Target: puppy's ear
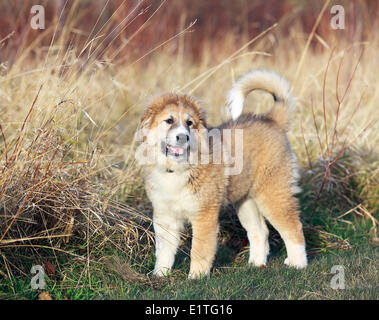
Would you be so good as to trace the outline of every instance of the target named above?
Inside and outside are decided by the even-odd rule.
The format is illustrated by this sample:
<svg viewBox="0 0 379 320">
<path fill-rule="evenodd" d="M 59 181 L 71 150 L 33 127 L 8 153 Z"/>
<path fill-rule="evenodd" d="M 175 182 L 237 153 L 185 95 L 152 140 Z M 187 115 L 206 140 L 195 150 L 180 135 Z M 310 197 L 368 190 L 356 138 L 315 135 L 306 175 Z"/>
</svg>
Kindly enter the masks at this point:
<svg viewBox="0 0 379 320">
<path fill-rule="evenodd" d="M 151 123 L 153 115 L 153 113 L 150 107 L 146 109 L 144 114 L 142 118 L 141 119 L 139 127 L 136 133 L 136 141 L 141 142 L 145 142 L 147 133 L 147 130 L 149 130 L 149 127 Z"/>
<path fill-rule="evenodd" d="M 141 117 L 140 127 L 143 128 L 147 128 L 149 125 L 152 119 L 153 113 L 150 107 L 148 107 L 145 111 L 145 112 L 142 118 Z"/>
<path fill-rule="evenodd" d="M 207 128 L 207 120 L 206 122 L 207 115 L 206 111 L 202 108 L 200 108 L 199 111 L 199 115 L 200 127 L 205 128 Z"/>
</svg>

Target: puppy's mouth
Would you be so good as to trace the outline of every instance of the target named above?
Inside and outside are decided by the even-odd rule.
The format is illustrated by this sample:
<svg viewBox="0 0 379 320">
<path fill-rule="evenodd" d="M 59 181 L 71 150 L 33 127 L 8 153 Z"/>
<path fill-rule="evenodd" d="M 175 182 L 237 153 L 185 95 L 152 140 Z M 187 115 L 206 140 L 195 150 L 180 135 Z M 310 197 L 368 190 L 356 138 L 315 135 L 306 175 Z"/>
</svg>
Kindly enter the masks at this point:
<svg viewBox="0 0 379 320">
<path fill-rule="evenodd" d="M 183 147 L 178 146 L 166 145 L 166 154 L 173 155 L 177 157 L 184 155 L 184 154 L 185 151 Z"/>
<path fill-rule="evenodd" d="M 166 144 L 167 143 L 162 142 L 161 148 L 163 153 L 167 156 L 171 156 L 177 158 L 181 158 L 185 156 L 186 154 L 187 148 L 181 146 Z"/>
</svg>

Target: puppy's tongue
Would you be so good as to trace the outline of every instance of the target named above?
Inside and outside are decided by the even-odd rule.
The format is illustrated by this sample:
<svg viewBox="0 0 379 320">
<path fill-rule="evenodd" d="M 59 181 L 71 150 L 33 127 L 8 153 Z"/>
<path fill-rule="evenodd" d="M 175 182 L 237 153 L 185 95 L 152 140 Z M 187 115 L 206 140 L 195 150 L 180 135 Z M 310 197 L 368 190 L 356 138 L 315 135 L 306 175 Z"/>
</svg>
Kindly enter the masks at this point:
<svg viewBox="0 0 379 320">
<path fill-rule="evenodd" d="M 174 154 L 182 155 L 184 153 L 184 149 L 180 147 L 167 145 L 167 150 L 168 148 L 169 153 Z"/>
</svg>

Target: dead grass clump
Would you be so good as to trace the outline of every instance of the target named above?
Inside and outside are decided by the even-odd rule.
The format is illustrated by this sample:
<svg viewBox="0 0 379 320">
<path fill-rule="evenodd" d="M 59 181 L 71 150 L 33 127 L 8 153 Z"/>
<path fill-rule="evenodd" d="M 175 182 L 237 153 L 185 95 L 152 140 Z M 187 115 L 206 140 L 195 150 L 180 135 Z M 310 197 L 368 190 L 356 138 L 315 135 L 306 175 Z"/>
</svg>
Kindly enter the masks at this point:
<svg viewBox="0 0 379 320">
<path fill-rule="evenodd" d="M 123 280 L 128 282 L 137 284 L 144 287 L 148 287 L 156 289 L 161 289 L 169 284 L 174 282 L 174 278 L 170 277 L 159 278 L 155 277 L 151 277 L 148 275 L 140 273 L 131 267 L 129 261 L 124 261 L 116 256 L 111 257 L 113 258 L 105 258 L 100 260 L 106 265 L 108 269 L 114 272 L 120 276 Z"/>
<path fill-rule="evenodd" d="M 327 207 L 331 209 L 334 207 L 338 208 L 338 213 L 342 210 L 346 210 L 359 203 L 363 203 L 368 199 L 361 194 L 361 190 L 357 187 L 360 182 L 360 172 L 359 167 L 357 168 L 349 152 L 347 152 L 339 159 L 334 163 L 332 167 L 329 166 L 329 160 L 320 158 L 312 164 L 312 169 L 303 169 L 300 183 L 303 187 L 304 191 L 303 195 L 315 199 L 318 197 L 318 205 L 322 207 Z M 324 180 L 325 174 L 327 175 Z"/>
<path fill-rule="evenodd" d="M 0 265 L 2 270 L 6 270 L 10 278 L 13 272 L 28 274 L 31 264 L 42 264 L 53 259 L 53 264 L 58 265 L 58 256 L 64 254 L 78 258 L 83 261 L 96 261 L 96 257 L 109 248 L 123 252 L 129 260 L 139 251 L 140 256 L 145 256 L 150 251 L 152 238 L 149 230 L 150 218 L 127 206 L 123 206 L 109 199 L 110 190 L 101 183 L 97 168 L 98 156 L 93 153 L 83 154 L 76 151 L 70 141 L 65 138 L 54 125 L 55 112 L 38 128 L 31 125 L 35 103 L 38 99 L 39 91 L 19 131 L 8 140 L 2 130 L 2 140 L 0 160 L 0 256 Z"/>
<path fill-rule="evenodd" d="M 301 195 L 302 203 L 305 213 L 304 218 L 305 222 L 304 229 L 306 237 L 311 245 L 311 252 L 318 252 L 328 248 L 336 248 L 344 250 L 352 248 L 348 239 L 341 238 L 341 235 L 331 233 L 324 229 L 328 223 L 335 223 L 339 222 L 348 225 L 355 231 L 354 219 L 350 218 L 360 218 L 368 220 L 372 223 L 369 234 L 373 241 L 377 241 L 377 229 L 378 221 L 375 217 L 377 208 L 377 200 L 376 196 L 379 185 L 377 175 L 377 168 L 370 165 L 365 166 L 367 159 L 362 159 L 361 155 L 351 149 L 347 149 L 341 157 L 330 166 L 330 161 L 327 159 L 319 159 L 312 163 L 312 169 L 303 169 L 302 171 L 300 184 L 303 190 Z M 325 225 L 322 227 L 315 221 L 321 219 Z"/>
</svg>

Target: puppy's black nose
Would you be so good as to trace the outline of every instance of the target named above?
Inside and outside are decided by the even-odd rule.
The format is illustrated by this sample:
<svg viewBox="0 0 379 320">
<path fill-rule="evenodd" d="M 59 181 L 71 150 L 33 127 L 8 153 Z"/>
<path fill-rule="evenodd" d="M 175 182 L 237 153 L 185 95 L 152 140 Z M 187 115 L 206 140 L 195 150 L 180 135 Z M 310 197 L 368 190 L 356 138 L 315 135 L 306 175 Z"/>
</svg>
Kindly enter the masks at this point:
<svg viewBox="0 0 379 320">
<path fill-rule="evenodd" d="M 176 140 L 178 144 L 184 144 L 189 141 L 189 136 L 185 134 L 181 134 L 183 133 L 179 134 L 176 136 Z"/>
</svg>

